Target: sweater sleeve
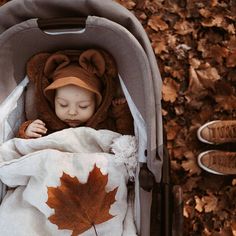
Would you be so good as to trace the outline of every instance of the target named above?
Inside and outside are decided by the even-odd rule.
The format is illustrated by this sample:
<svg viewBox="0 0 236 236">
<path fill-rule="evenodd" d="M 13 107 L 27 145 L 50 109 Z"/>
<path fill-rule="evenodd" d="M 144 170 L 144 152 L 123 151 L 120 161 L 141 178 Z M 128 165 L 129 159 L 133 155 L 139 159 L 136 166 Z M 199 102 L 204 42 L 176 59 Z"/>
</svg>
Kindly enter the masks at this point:
<svg viewBox="0 0 236 236">
<path fill-rule="evenodd" d="M 26 121 L 22 124 L 21 125 L 19 128 L 17 136 L 19 138 L 27 139 L 29 138 L 25 133 L 25 132 L 27 128 L 34 120 L 29 120 L 27 121 Z"/>
<path fill-rule="evenodd" d="M 127 102 L 125 102 L 125 103 L 117 105 L 113 105 L 112 108 L 112 116 L 115 121 L 116 129 L 116 131 L 124 135 L 133 135 L 134 133 L 134 129 L 133 118 L 129 109 Z"/>
</svg>

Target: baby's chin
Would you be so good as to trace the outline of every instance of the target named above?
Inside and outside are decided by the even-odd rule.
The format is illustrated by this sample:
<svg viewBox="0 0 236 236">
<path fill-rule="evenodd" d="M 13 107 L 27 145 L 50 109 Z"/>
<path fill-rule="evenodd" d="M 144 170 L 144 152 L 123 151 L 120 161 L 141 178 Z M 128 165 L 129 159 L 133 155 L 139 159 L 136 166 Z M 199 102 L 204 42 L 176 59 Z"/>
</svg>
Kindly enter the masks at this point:
<svg viewBox="0 0 236 236">
<path fill-rule="evenodd" d="M 70 127 L 74 128 L 79 126 L 79 124 L 74 124 L 76 123 L 70 124 L 72 123 L 67 123 Z"/>
<path fill-rule="evenodd" d="M 77 127 L 83 123 L 83 122 L 78 120 L 74 121 L 67 120 L 63 121 L 69 126 L 74 128 Z"/>
</svg>

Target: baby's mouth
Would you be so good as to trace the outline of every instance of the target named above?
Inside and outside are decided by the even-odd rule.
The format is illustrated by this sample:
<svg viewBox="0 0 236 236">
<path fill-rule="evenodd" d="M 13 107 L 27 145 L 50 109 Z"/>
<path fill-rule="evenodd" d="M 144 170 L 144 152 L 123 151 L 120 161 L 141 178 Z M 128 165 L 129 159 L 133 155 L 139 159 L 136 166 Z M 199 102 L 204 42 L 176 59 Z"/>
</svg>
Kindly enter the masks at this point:
<svg viewBox="0 0 236 236">
<path fill-rule="evenodd" d="M 65 119 L 65 123 L 66 123 L 71 127 L 76 127 L 82 123 L 80 120 L 71 120 L 67 119 L 66 121 Z"/>
</svg>

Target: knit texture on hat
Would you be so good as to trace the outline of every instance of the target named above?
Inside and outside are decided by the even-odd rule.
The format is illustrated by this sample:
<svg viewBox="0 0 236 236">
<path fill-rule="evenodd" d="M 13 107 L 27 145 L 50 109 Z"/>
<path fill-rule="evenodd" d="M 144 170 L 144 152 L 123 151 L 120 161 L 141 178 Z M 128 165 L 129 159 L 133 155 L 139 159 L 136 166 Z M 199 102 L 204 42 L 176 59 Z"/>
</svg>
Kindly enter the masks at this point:
<svg viewBox="0 0 236 236">
<path fill-rule="evenodd" d="M 49 98 L 51 97 L 50 93 L 53 93 L 55 89 L 68 85 L 73 85 L 81 87 L 86 89 L 96 94 L 97 101 L 97 105 L 100 105 L 102 100 L 101 92 L 102 88 L 102 83 L 101 78 L 105 71 L 105 61 L 101 53 L 93 49 L 89 49 L 82 53 L 79 57 L 71 58 L 63 54 L 57 53 L 51 55 L 47 60 L 44 69 L 44 75 L 53 82 L 44 90 L 45 96 Z"/>
</svg>

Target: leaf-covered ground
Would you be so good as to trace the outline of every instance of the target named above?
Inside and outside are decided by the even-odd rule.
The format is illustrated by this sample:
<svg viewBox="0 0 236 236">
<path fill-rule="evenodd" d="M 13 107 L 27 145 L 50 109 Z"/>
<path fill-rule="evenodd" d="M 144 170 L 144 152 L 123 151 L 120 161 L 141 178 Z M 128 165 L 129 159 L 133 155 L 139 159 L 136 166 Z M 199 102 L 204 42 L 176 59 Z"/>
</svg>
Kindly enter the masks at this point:
<svg viewBox="0 0 236 236">
<path fill-rule="evenodd" d="M 203 150 L 216 148 L 199 143 L 196 137 L 196 129 L 209 120 L 222 119 L 236 119 L 236 113 L 236 34 L 236 0 L 115 0 L 134 13 L 140 21 L 147 32 L 157 59 L 158 64 L 163 80 L 163 106 L 162 113 L 168 141 L 167 145 L 171 159 L 171 176 L 173 184 L 178 184 L 182 186 L 184 193 L 184 236 L 195 235 L 232 236 L 236 235 L 236 177 L 227 177 L 212 175 L 202 171 L 198 166 L 196 162 L 197 155 Z M 233 145 L 226 145 L 218 148 L 235 150 Z M 6 2 L 6 0 L 0 0 L 0 4 Z"/>
<path fill-rule="evenodd" d="M 236 0 L 230 0 L 150 0 L 134 1 L 130 0 L 124 1 L 120 0 L 119 2 L 134 13 L 143 25 L 148 35 L 155 53 L 163 81 L 162 93 L 163 97 L 163 107 L 162 112 L 165 128 L 167 132 L 167 145 L 171 159 L 171 176 L 173 184 L 178 184 L 182 186 L 184 194 L 184 235 L 202 235 L 227 236 L 236 235 L 236 178 L 219 176 L 206 173 L 199 168 L 196 161 L 198 155 L 201 151 L 216 148 L 209 145 L 202 144 L 197 140 L 196 131 L 201 125 L 208 121 L 218 119 L 236 119 L 236 94 L 235 90 L 236 80 L 236 38 L 235 34 L 236 8 Z M 230 150 L 234 149 L 233 145 L 226 145 L 218 148 Z"/>
</svg>

